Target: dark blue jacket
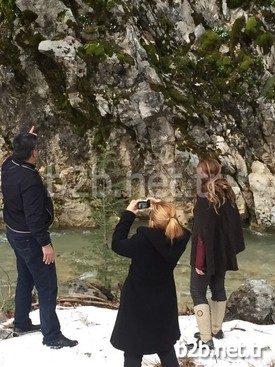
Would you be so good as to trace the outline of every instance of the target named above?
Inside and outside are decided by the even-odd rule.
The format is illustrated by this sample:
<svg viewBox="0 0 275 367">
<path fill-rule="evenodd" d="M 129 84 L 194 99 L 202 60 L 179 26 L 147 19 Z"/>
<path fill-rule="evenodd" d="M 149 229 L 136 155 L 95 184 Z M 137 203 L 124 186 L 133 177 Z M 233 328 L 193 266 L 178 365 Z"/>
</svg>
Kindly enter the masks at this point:
<svg viewBox="0 0 275 367">
<path fill-rule="evenodd" d="M 4 221 L 7 227 L 18 233 L 31 233 L 38 243 L 42 246 L 48 245 L 51 241 L 48 229 L 53 222 L 54 214 L 52 201 L 46 189 L 43 184 L 40 176 L 34 165 L 24 162 L 20 162 L 10 157 L 2 164 L 2 175 L 1 186 L 4 203 L 4 209 L 3 211 Z"/>
</svg>

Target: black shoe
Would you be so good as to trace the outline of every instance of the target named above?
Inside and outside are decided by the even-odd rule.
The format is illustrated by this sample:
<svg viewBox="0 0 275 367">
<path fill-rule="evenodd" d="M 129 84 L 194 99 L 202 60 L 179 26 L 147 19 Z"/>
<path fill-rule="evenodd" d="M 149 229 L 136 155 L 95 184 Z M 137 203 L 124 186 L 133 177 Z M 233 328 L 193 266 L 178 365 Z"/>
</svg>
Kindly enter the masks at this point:
<svg viewBox="0 0 275 367">
<path fill-rule="evenodd" d="M 215 334 L 212 333 L 212 336 L 217 339 L 222 339 L 224 338 L 224 334 L 222 330 L 221 329 Z M 194 335 L 195 338 L 199 339 L 200 337 L 200 332 L 196 332 Z"/>
<path fill-rule="evenodd" d="M 221 328 L 216 334 L 212 334 L 214 338 L 215 337 L 217 339 L 223 339 L 224 338 L 224 334 Z"/>
<path fill-rule="evenodd" d="M 188 351 L 191 350 L 192 350 L 196 349 L 200 347 L 200 342 L 202 346 L 205 345 L 207 345 L 210 350 L 213 350 L 214 348 L 214 344 L 212 339 L 208 340 L 210 341 L 204 342 L 199 339 L 196 339 L 198 340 L 194 343 L 188 344 L 186 346 Z"/>
<path fill-rule="evenodd" d="M 79 342 L 75 340 L 71 340 L 67 338 L 63 335 L 62 335 L 57 339 L 52 341 L 46 342 L 43 341 L 43 345 L 45 345 L 53 349 L 60 349 L 64 347 L 73 347 L 77 345 L 78 343 Z"/>
<path fill-rule="evenodd" d="M 32 325 L 34 324 L 30 325 L 29 327 L 25 328 L 21 328 L 15 327 L 13 328 L 13 332 L 15 335 L 19 335 L 33 332 L 41 330 L 41 326 L 40 324 L 36 325 Z"/>
</svg>

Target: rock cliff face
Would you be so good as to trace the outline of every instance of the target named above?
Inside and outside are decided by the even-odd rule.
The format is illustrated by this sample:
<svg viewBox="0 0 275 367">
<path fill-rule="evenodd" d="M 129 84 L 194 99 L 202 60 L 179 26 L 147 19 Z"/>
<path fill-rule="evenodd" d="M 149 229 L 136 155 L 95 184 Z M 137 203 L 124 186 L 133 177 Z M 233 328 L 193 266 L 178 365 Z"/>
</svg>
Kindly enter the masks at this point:
<svg viewBox="0 0 275 367">
<path fill-rule="evenodd" d="M 10 154 L 12 138 L 17 133 L 35 125 L 39 132 L 40 165 L 42 174 L 53 196 L 56 208 L 56 225 L 91 226 L 100 221 L 124 198 L 153 195 L 176 201 L 183 223 L 190 218 L 192 211 L 192 197 L 196 183 L 194 168 L 199 158 L 209 156 L 221 160 L 225 174 L 234 187 L 242 215 L 250 224 L 262 227 L 275 227 L 275 125 L 275 50 L 274 43 L 275 21 L 275 0 L 252 1 L 242 0 L 100 0 L 0 0 L 0 128 L 1 162 Z"/>
</svg>

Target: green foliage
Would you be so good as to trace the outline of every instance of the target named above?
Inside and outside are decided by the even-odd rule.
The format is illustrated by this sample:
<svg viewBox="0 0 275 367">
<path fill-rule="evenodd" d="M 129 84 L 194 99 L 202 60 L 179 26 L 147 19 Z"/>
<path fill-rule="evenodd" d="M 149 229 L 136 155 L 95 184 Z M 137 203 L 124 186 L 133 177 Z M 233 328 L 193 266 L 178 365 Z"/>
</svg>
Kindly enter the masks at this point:
<svg viewBox="0 0 275 367">
<path fill-rule="evenodd" d="M 266 80 L 266 81 L 262 89 L 261 94 L 264 97 L 272 99 L 275 99 L 275 75 L 274 75 L 270 77 Z"/>
<path fill-rule="evenodd" d="M 255 61 L 251 56 L 245 55 L 242 61 L 240 62 L 239 67 L 241 71 L 246 71 L 253 65 Z"/>
<path fill-rule="evenodd" d="M 64 33 L 60 33 L 56 34 L 56 35 L 52 37 L 52 41 L 56 41 L 63 40 L 66 36 L 66 34 Z"/>
<path fill-rule="evenodd" d="M 86 55 L 91 56 L 95 56 L 99 58 L 106 58 L 106 54 L 107 55 L 111 57 L 113 53 L 111 50 L 111 46 L 110 48 L 106 47 L 108 44 L 107 42 L 101 41 L 91 41 L 85 46 L 86 54 Z"/>
<path fill-rule="evenodd" d="M 112 57 L 114 54 L 122 63 L 126 63 L 130 65 L 134 65 L 135 63 L 134 59 L 128 54 L 123 52 L 121 48 L 117 45 L 113 43 L 109 42 L 105 40 L 101 40 L 97 39 L 97 40 L 90 41 L 84 48 L 84 50 L 79 49 L 79 56 L 85 59 L 90 56 L 94 57 L 97 59 L 101 60 L 105 60 L 107 56 Z"/>
<path fill-rule="evenodd" d="M 245 26 L 245 33 L 247 33 L 252 39 L 256 39 L 256 38 L 260 31 L 260 25 L 256 17 L 254 16 L 252 16 L 248 18 Z"/>
<path fill-rule="evenodd" d="M 215 28 L 214 26 L 213 31 L 219 35 L 222 40 L 224 40 L 228 38 L 229 37 L 229 33 L 224 27 L 218 26 L 216 27 Z"/>
<path fill-rule="evenodd" d="M 272 33 L 268 31 L 266 32 L 261 29 L 261 23 L 256 17 L 252 16 L 250 17 L 249 17 L 246 23 L 245 29 L 245 33 L 254 40 L 256 44 L 260 46 L 263 50 L 264 54 L 268 53 L 274 43 L 274 37 Z"/>
<path fill-rule="evenodd" d="M 230 34 L 230 42 L 229 46 L 230 50 L 230 53 L 233 58 L 234 55 L 234 50 L 239 41 L 241 33 L 242 30 L 245 25 L 245 17 L 243 16 L 241 17 L 236 19 L 232 27 Z"/>
<path fill-rule="evenodd" d="M 0 0 L 0 22 L 5 19 L 9 22 L 13 22 L 15 18 L 15 0 Z"/>
<path fill-rule="evenodd" d="M 199 42 L 198 47 L 205 53 L 210 53 L 218 49 L 220 49 L 219 48 L 221 44 L 221 36 L 212 30 L 206 30 L 202 35 L 199 40 Z"/>
<path fill-rule="evenodd" d="M 135 61 L 133 57 L 126 53 L 116 52 L 116 55 L 120 62 L 121 61 L 123 63 L 130 64 L 128 65 L 134 66 L 135 65 Z"/>
<path fill-rule="evenodd" d="M 107 11 L 111 11 L 113 7 L 122 3 L 122 0 L 107 0 L 106 5 L 106 9 Z"/>
<path fill-rule="evenodd" d="M 264 54 L 266 54 L 271 51 L 270 50 L 272 46 L 274 43 L 274 37 L 272 33 L 270 32 L 264 32 L 257 36 L 255 43 L 260 46 L 263 50 Z"/>
<path fill-rule="evenodd" d="M 173 87 L 169 88 L 168 92 L 170 96 L 176 103 L 181 104 L 185 102 L 186 101 L 186 97 L 183 96 L 180 91 L 175 88 L 171 88 Z"/>
</svg>

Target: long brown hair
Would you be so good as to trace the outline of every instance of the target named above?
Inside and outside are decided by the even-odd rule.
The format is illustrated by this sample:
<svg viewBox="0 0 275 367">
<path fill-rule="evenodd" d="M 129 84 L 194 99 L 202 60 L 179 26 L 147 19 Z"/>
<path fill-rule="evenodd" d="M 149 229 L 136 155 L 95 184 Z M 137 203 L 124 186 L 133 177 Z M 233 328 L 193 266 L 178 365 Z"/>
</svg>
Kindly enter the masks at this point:
<svg viewBox="0 0 275 367">
<path fill-rule="evenodd" d="M 197 166 L 197 171 L 199 178 L 197 188 L 197 195 L 206 197 L 210 203 L 214 206 L 215 210 L 226 202 L 226 198 L 229 202 L 234 207 L 236 199 L 235 194 L 232 188 L 229 184 L 225 179 L 221 177 L 221 166 L 217 160 L 211 159 L 204 159 L 199 162 Z"/>
<path fill-rule="evenodd" d="M 162 201 L 157 203 L 153 203 L 149 213 L 150 213 L 149 225 L 150 227 L 159 228 L 165 230 L 166 237 L 172 241 L 174 239 L 183 236 L 183 229 L 179 222 L 176 214 L 176 210 L 175 206 L 171 203 Z"/>
</svg>

